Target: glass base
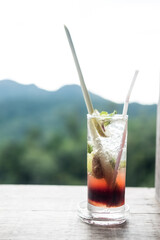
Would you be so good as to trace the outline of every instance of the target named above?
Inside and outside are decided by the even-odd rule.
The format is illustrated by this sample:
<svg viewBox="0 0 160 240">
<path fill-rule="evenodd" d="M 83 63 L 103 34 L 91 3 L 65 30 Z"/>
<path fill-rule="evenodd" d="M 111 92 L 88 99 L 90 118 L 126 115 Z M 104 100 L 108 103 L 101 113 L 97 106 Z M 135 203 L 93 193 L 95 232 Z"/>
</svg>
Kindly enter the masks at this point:
<svg viewBox="0 0 160 240">
<path fill-rule="evenodd" d="M 123 223 L 128 219 L 129 215 L 129 205 L 127 205 L 127 204 L 120 207 L 112 208 L 104 208 L 96 207 L 90 204 L 89 205 L 87 201 L 83 201 L 79 203 L 78 208 L 78 215 L 83 222 L 90 224 L 98 225 L 103 226 L 111 226 L 118 225 Z"/>
</svg>

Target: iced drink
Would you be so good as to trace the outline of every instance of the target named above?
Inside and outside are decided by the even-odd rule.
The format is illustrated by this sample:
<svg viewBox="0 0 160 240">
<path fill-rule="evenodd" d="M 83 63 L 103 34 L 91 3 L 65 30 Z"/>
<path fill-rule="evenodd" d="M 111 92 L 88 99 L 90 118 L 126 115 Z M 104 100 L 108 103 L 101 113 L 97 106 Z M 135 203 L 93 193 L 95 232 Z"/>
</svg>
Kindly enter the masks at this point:
<svg viewBox="0 0 160 240">
<path fill-rule="evenodd" d="M 123 206 L 125 202 L 125 186 L 126 164 L 126 153 L 127 137 L 127 133 L 126 131 L 125 142 L 121 155 L 119 165 L 117 171 L 115 169 L 117 158 L 119 153 L 123 135 L 127 122 L 127 116 L 123 117 L 122 115 L 114 114 L 108 114 L 102 111 L 102 114 L 92 114 L 87 116 L 88 122 L 88 135 L 87 158 L 88 186 L 88 208 L 90 209 L 91 206 L 106 208 L 114 208 Z"/>
</svg>

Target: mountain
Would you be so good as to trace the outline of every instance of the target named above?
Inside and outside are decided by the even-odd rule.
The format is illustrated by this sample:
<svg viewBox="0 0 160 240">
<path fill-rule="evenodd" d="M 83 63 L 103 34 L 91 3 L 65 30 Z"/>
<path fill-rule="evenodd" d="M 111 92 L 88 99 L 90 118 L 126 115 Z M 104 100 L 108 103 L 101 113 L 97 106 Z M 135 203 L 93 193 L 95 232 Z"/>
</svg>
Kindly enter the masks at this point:
<svg viewBox="0 0 160 240">
<path fill-rule="evenodd" d="M 16 139 L 22 137 L 27 130 L 32 127 L 37 127 L 45 129 L 46 133 L 50 132 L 51 129 L 55 131 L 63 130 L 64 124 L 64 119 L 68 118 L 70 114 L 74 114 L 78 117 L 79 121 L 86 121 L 86 116 L 87 112 L 86 108 L 80 87 L 77 85 L 68 85 L 63 87 L 56 91 L 47 91 L 39 88 L 33 84 L 25 85 L 9 80 L 0 81 L 0 107 L 1 111 L 0 116 L 0 127 L 1 139 L 6 140 L 12 139 Z M 91 93 L 91 97 L 94 107 L 100 111 L 105 110 L 111 113 L 115 108 L 120 114 L 122 111 L 123 104 L 118 104 L 102 98 L 101 97 Z M 143 114 L 144 118 L 156 114 L 156 105 L 143 105 L 135 103 L 131 103 L 129 107 L 129 116 L 132 118 L 138 117 Z"/>
<path fill-rule="evenodd" d="M 32 84 L 24 85 L 11 80 L 1 80 L 0 83 L 0 102 L 9 101 L 23 100 L 28 101 L 32 100 L 33 101 L 40 100 L 44 102 L 49 100 L 53 102 L 53 104 L 56 100 L 59 105 L 59 102 L 63 102 L 63 104 L 68 103 L 72 104 L 74 100 L 75 104 L 79 103 L 83 105 L 83 107 L 85 106 L 80 86 L 76 85 L 67 85 L 62 87 L 56 91 L 49 91 L 42 89 L 38 88 L 36 85 Z M 106 109 L 105 104 L 109 109 L 114 106 L 115 106 L 120 112 L 124 104 L 118 104 L 105 99 L 97 95 L 90 93 L 92 101 L 96 108 Z M 143 105 L 136 103 L 131 103 L 129 108 L 131 115 L 132 113 L 139 114 L 141 110 L 145 111 L 152 110 L 154 111 L 151 113 L 155 113 L 156 107 L 156 105 Z M 114 110 L 112 108 L 110 111 Z"/>
<path fill-rule="evenodd" d="M 81 161 L 86 159 L 86 128 L 87 130 L 86 117 L 87 111 L 82 94 L 81 89 L 78 85 L 70 85 L 64 86 L 56 91 L 47 91 L 39 88 L 33 84 L 25 85 L 9 80 L 4 80 L 0 82 L 0 178 L 0 183 L 25 183 L 68 184 L 83 184 L 86 174 L 86 161 Z M 144 105 L 136 103 L 129 104 L 128 143 L 128 150 L 127 185 L 132 186 L 154 186 L 154 169 L 156 129 L 156 104 L 150 105 Z M 90 93 L 94 107 L 100 111 L 105 111 L 112 112 L 116 109 L 118 113 L 122 113 L 123 104 L 118 104 L 105 99 L 97 95 Z M 63 179 L 59 176 L 60 171 L 63 175 Z"/>
<path fill-rule="evenodd" d="M 4 80 L 0 81 L 0 101 L 6 100 L 17 99 L 26 98 L 24 99 L 35 98 L 41 96 L 41 97 L 48 96 L 49 94 L 49 92 L 41 89 L 36 86 L 33 84 L 26 85 L 17 83 L 17 82 L 9 80 Z"/>
<path fill-rule="evenodd" d="M 25 85 L 9 80 L 0 81 L 0 107 L 1 111 L 0 116 L 0 125 L 1 139 L 6 140 L 12 139 L 16 139 L 22 137 L 27 130 L 32 127 L 37 127 L 42 128 L 48 133 L 51 129 L 55 131 L 63 130 L 64 126 L 64 119 L 68 118 L 70 114 L 75 114 L 80 121 L 86 121 L 86 116 L 87 112 L 86 108 L 80 87 L 77 85 L 68 85 L 63 87 L 56 91 L 47 91 L 39 88 L 33 84 Z M 143 115 L 144 118 L 150 116 L 155 117 L 156 111 L 156 105 L 143 105 L 135 103 L 131 103 L 129 106 L 129 111 L 128 111 L 130 118 L 137 118 Z M 96 95 L 91 93 L 91 97 L 94 107 L 100 111 L 105 110 L 111 113 L 115 108 L 120 114 L 122 111 L 123 104 L 117 104 L 108 100 L 106 100 Z"/>
</svg>

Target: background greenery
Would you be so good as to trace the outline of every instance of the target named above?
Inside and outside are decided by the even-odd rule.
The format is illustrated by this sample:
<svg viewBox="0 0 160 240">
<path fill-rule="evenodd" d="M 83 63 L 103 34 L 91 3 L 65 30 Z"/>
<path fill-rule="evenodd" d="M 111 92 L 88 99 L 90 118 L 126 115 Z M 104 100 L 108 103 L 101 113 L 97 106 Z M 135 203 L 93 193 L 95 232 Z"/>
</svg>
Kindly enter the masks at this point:
<svg viewBox="0 0 160 240">
<path fill-rule="evenodd" d="M 29 184 L 86 184 L 86 128 L 86 109 L 80 87 L 76 85 L 65 86 L 54 92 L 49 92 L 38 88 L 34 85 L 22 85 L 12 81 L 5 80 L 0 82 L 0 183 Z M 129 105 L 128 143 L 127 186 L 154 186 L 155 153 L 156 127 L 156 105 L 142 105 L 135 103 Z M 114 103 L 104 99 L 91 93 L 91 97 L 94 105 L 99 111 L 105 110 L 111 112 L 115 109 L 121 114 L 123 105 Z"/>
</svg>

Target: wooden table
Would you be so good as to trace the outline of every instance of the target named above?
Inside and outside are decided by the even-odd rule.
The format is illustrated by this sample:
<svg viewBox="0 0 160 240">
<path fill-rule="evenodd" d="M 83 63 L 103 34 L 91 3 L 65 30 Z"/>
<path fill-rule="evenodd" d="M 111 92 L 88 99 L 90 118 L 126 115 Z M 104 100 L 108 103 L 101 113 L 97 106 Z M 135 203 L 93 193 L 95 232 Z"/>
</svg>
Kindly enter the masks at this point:
<svg viewBox="0 0 160 240">
<path fill-rule="evenodd" d="M 77 215 L 76 208 L 79 201 L 86 199 L 87 193 L 86 187 L 78 186 L 59 186 L 25 185 L 0 185 L 0 240 L 47 240 L 51 239 L 60 240 L 85 240 L 92 239 L 90 240 L 119 239 L 160 239 L 160 204 L 155 199 L 155 190 L 152 188 L 126 188 L 126 201 L 130 206 L 130 218 L 127 223 L 116 227 L 109 227 L 111 228 L 88 225 L 81 222 Z"/>
</svg>

